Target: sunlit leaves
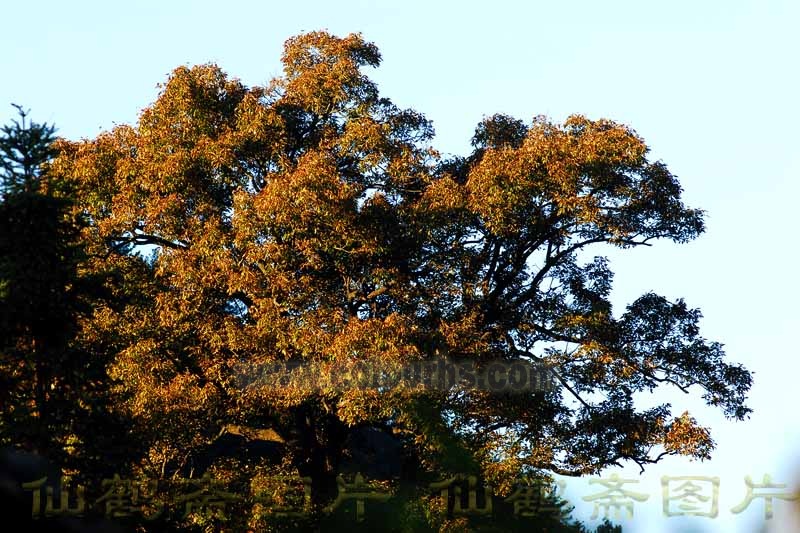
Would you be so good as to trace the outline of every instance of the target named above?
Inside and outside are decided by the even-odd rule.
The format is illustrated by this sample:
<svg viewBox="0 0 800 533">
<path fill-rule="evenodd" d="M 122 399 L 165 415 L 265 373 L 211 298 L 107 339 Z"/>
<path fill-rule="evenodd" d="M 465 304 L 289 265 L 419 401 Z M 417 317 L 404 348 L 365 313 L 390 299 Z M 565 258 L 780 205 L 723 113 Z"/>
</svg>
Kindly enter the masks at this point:
<svg viewBox="0 0 800 533">
<path fill-rule="evenodd" d="M 670 407 L 638 411 L 632 393 L 661 386 L 703 390 L 706 401 L 738 419 L 747 416 L 748 371 L 724 362 L 721 346 L 699 337 L 699 311 L 647 294 L 617 316 L 610 303 L 612 272 L 605 258 L 585 259 L 590 245 L 639 246 L 662 237 L 684 243 L 703 231 L 702 212 L 683 206 L 680 184 L 662 163 L 647 160 L 647 145 L 630 127 L 607 120 L 573 116 L 560 125 L 539 116 L 529 124 L 498 114 L 479 123 L 469 156 L 443 159 L 429 146 L 433 127 L 420 113 L 400 109 L 380 95 L 363 70 L 381 62 L 377 48 L 357 34 L 339 38 L 319 31 L 288 39 L 283 52 L 284 74 L 264 87 L 245 87 L 213 65 L 175 69 L 155 103 L 144 110 L 137 125 L 118 127 L 91 140 L 62 144 L 52 170 L 71 186 L 90 225 L 83 232 L 95 271 L 117 276 L 116 304 L 97 311 L 85 330 L 114 351 L 115 410 L 132 419 L 150 451 L 130 460 L 160 475 L 176 475 L 194 463 L 218 459 L 209 451 L 221 429 L 235 423 L 274 431 L 285 463 L 330 485 L 349 432 L 366 425 L 390 435 L 419 463 L 434 470 L 480 469 L 506 489 L 515 472 L 589 473 L 624 460 L 653 462 L 652 448 L 706 458 L 713 443 L 685 416 L 670 423 Z M 402 365 L 436 356 L 543 363 L 555 371 L 562 390 L 524 394 L 493 394 L 464 387 L 422 394 L 404 390 L 341 388 L 323 382 L 313 386 L 290 380 L 280 387 L 254 379 L 273 362 L 318 363 L 321 375 L 348 374 L 364 364 Z M 145 246 L 158 251 L 146 260 L 136 255 Z"/>
</svg>

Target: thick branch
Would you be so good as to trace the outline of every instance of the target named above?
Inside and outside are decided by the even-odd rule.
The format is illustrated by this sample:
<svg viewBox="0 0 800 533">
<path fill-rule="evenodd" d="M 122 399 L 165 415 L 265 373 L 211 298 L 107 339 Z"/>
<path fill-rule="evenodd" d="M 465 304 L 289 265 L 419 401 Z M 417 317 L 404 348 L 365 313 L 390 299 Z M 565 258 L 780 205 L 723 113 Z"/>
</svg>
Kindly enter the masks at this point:
<svg viewBox="0 0 800 533">
<path fill-rule="evenodd" d="M 189 243 L 185 241 L 179 240 L 172 241 L 156 235 L 136 232 L 131 236 L 123 236 L 115 237 L 111 240 L 118 243 L 130 243 L 136 245 L 153 245 L 167 247 L 167 248 L 185 250 L 190 248 Z"/>
</svg>

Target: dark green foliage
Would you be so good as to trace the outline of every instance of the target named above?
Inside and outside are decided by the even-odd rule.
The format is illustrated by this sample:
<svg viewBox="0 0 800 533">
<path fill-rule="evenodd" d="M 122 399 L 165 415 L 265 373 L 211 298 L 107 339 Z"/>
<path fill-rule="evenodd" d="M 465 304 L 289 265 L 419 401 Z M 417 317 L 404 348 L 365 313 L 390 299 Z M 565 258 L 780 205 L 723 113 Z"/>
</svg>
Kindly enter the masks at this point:
<svg viewBox="0 0 800 533">
<path fill-rule="evenodd" d="M 26 121 L 28 113 L 20 106 L 12 104 L 18 111 L 20 118 L 0 128 L 0 188 L 6 194 L 23 191 L 33 192 L 38 189 L 42 165 L 54 157 L 56 152 L 53 146 L 55 129 L 54 125 L 42 124 Z"/>
<path fill-rule="evenodd" d="M 81 339 L 81 319 L 93 313 L 94 303 L 102 292 L 98 277 L 85 272 L 86 255 L 80 242 L 80 232 L 84 222 L 72 215 L 72 201 L 53 192 L 58 187 L 46 178 L 47 165 L 55 153 L 53 126 L 26 121 L 27 114 L 18 107 L 21 118 L 2 128 L 0 140 L 0 165 L 2 169 L 3 193 L 0 203 L 0 404 L 0 446 L 32 451 L 65 468 L 88 467 L 88 462 L 101 463 L 105 454 L 97 448 L 108 442 L 98 431 L 100 421 L 110 429 L 104 406 L 108 383 L 101 349 L 87 346 Z"/>
</svg>

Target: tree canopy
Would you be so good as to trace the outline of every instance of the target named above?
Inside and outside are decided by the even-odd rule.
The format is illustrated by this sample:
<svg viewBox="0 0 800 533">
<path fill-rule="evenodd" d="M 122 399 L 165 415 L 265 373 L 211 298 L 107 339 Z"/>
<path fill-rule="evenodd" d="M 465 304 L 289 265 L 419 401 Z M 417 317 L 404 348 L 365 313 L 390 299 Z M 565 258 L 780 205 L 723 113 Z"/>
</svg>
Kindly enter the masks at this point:
<svg viewBox="0 0 800 533">
<path fill-rule="evenodd" d="M 177 68 L 134 126 L 121 125 L 92 139 L 60 142 L 48 172 L 85 223 L 80 229 L 85 271 L 105 280 L 107 296 L 78 320 L 77 342 L 108 354 L 109 416 L 129 424 L 126 469 L 165 479 L 209 470 L 231 477 L 251 475 L 262 467 L 311 477 L 315 503 L 335 495 L 337 473 L 352 462 L 353 441 L 366 430 L 378 431 L 399 446 L 400 476 L 415 480 L 430 474 L 477 473 L 506 495 L 519 475 L 585 475 L 630 460 L 646 466 L 669 454 L 708 459 L 714 446 L 710 432 L 687 413 L 673 413 L 670 404 L 639 410 L 632 395 L 668 386 L 699 395 L 732 419 L 745 419 L 751 376 L 743 366 L 726 362 L 722 346 L 700 336 L 698 310 L 649 292 L 615 314 L 611 305 L 612 271 L 603 255 L 589 256 L 600 244 L 629 249 L 663 239 L 686 243 L 703 232 L 703 211 L 683 205 L 681 185 L 662 162 L 648 160 L 648 146 L 628 125 L 572 115 L 560 124 L 540 116 L 527 123 L 505 115 L 488 116 L 476 127 L 469 156 L 445 158 L 432 147 L 433 127 L 420 112 L 400 108 L 381 95 L 364 70 L 381 64 L 378 49 L 356 34 L 342 38 L 316 31 L 286 41 L 282 75 L 266 86 L 247 87 L 212 64 Z M 550 369 L 558 386 L 553 390 L 507 395 L 460 385 L 444 390 L 414 391 L 402 388 L 278 387 L 250 377 L 277 361 L 312 363 L 335 374 L 361 363 L 400 366 L 443 356 L 453 360 L 534 362 Z M 261 434 L 267 452 L 219 452 L 221 434 Z"/>
</svg>

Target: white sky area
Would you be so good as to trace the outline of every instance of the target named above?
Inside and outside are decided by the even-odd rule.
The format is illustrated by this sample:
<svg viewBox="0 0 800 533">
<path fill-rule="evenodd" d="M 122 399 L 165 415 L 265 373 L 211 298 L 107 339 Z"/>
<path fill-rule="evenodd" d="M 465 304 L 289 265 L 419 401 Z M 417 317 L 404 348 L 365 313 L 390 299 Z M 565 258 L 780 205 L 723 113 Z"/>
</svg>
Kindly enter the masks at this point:
<svg viewBox="0 0 800 533">
<path fill-rule="evenodd" d="M 764 522 L 764 499 L 757 499 L 739 515 L 729 511 L 746 496 L 745 475 L 760 483 L 764 473 L 796 490 L 800 477 L 800 420 L 797 412 L 800 365 L 797 336 L 800 326 L 796 213 L 800 189 L 799 85 L 800 1 L 624 1 L 442 2 L 409 0 L 401 2 L 338 1 L 334 2 L 6 2 L 0 8 L 0 124 L 14 116 L 11 101 L 31 109 L 33 120 L 54 122 L 66 138 L 93 137 L 116 124 L 134 123 L 140 110 L 156 98 L 158 85 L 177 66 L 213 62 L 248 85 L 264 84 L 281 72 L 280 57 L 284 40 L 303 31 L 326 29 L 339 35 L 360 31 L 380 48 L 384 64 L 370 73 L 386 96 L 431 118 L 438 134 L 433 145 L 442 152 L 467 154 L 473 130 L 482 116 L 502 112 L 528 121 L 540 113 L 560 122 L 574 112 L 631 125 L 651 147 L 651 160 L 663 160 L 683 184 L 686 205 L 707 210 L 707 232 L 691 244 L 655 243 L 654 247 L 621 251 L 596 249 L 609 256 L 615 276 L 613 299 L 616 314 L 650 289 L 673 300 L 681 297 L 703 311 L 702 335 L 724 344 L 729 361 L 740 362 L 755 373 L 749 404 L 755 410 L 750 420 L 734 424 L 701 404 L 699 389 L 690 397 L 677 391 L 642 399 L 642 405 L 673 400 L 675 415 L 687 409 L 711 430 L 718 445 L 712 460 L 702 463 L 672 458 L 639 474 L 636 464 L 617 472 L 641 482 L 625 486 L 650 496 L 634 507 L 634 519 L 622 522 L 626 532 L 753 532 L 767 524 L 775 531 L 800 531 L 800 522 L 790 525 L 790 503 L 775 499 L 775 519 Z M 664 476 L 719 476 L 719 517 L 683 519 L 663 516 L 660 479 Z M 592 504 L 580 499 L 598 491 L 585 480 L 569 479 L 565 496 L 576 507 L 575 516 L 591 524 Z"/>
</svg>

